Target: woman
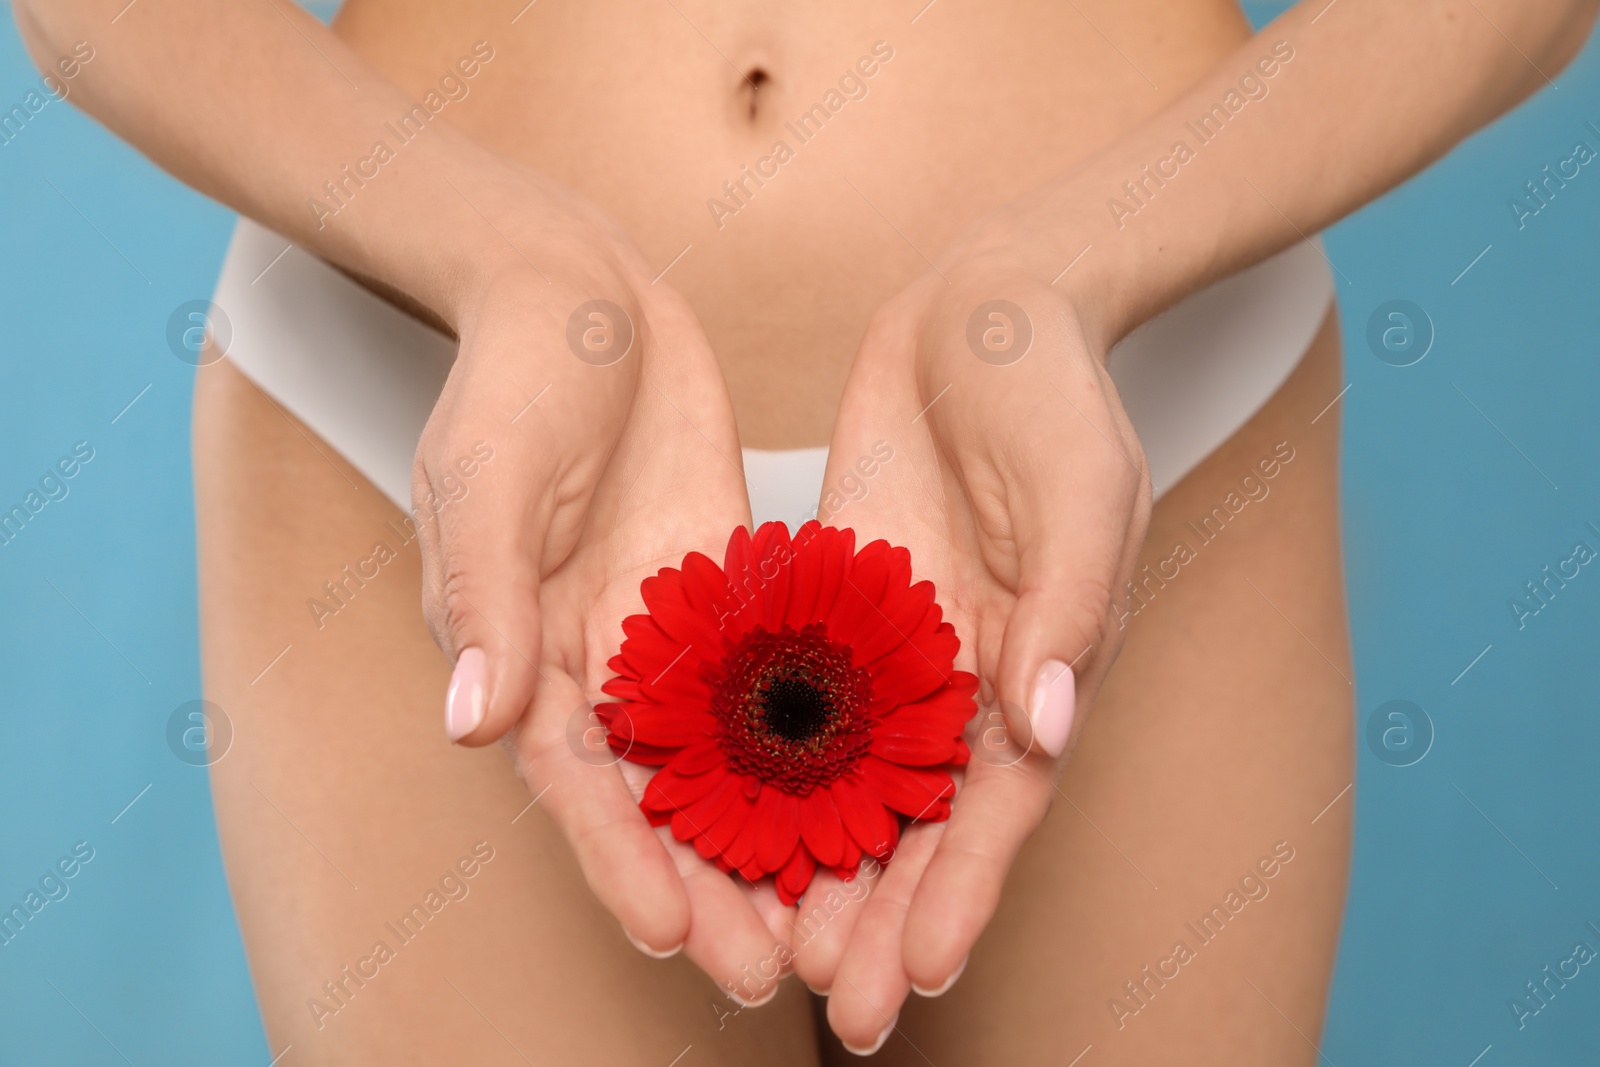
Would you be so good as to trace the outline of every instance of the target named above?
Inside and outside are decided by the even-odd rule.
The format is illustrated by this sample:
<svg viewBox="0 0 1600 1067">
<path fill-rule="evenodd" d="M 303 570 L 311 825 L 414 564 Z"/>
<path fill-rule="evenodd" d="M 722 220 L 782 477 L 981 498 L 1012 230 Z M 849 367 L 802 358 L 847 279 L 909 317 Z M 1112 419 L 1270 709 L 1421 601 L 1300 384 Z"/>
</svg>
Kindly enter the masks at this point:
<svg viewBox="0 0 1600 1067">
<path fill-rule="evenodd" d="M 206 688 L 237 732 L 212 781 L 224 855 L 272 1050 L 303 1062 L 819 1063 L 844 1047 L 894 1062 L 1313 1063 L 1349 862 L 1351 695 L 1337 528 L 1338 339 L 1320 251 L 1305 238 L 1408 176 L 1541 86 L 1576 53 L 1594 17 L 1594 2 L 1309 0 L 1255 36 L 1231 3 L 831 4 L 799 13 L 695 3 L 349 0 L 329 31 L 283 0 L 19 0 L 13 6 L 34 58 L 50 70 L 90 42 L 70 97 L 181 179 L 261 224 L 242 223 L 216 303 L 241 324 L 198 378 L 194 434 Z M 984 683 L 985 715 L 951 820 L 908 827 L 891 859 L 847 883 L 819 874 L 797 909 L 731 879 L 643 820 L 625 774 L 580 743 L 643 578 L 697 550 L 712 554 L 757 510 L 799 519 L 796 497 L 822 500 L 823 519 L 911 549 Z M 396 518 L 407 463 L 424 414 L 411 491 L 415 531 Z M 453 364 L 437 338 L 408 315 L 460 340 Z M 510 736 L 518 775 L 487 744 Z M 1109 360 L 1112 345 L 1175 303 Z"/>
</svg>

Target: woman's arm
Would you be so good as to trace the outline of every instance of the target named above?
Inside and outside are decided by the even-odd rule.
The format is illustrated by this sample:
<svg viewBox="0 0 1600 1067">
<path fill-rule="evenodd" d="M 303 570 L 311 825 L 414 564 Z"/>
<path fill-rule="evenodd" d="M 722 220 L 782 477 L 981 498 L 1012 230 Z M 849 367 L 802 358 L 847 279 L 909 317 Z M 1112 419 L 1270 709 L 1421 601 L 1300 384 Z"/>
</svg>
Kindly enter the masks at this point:
<svg viewBox="0 0 1600 1067">
<path fill-rule="evenodd" d="M 962 640 L 962 666 L 992 683 L 1012 741 L 985 758 L 994 730 L 984 729 L 948 822 L 910 826 L 865 907 L 845 912 L 823 940 L 801 947 L 795 968 L 811 987 L 831 990 L 827 1017 L 850 1046 L 870 1049 L 912 988 L 945 989 L 995 912 L 1009 866 L 1051 802 L 1055 782 L 1125 635 L 1116 620 L 1139 557 L 1150 513 L 1151 489 L 1141 446 L 1105 367 L 1111 345 L 1143 320 L 1191 292 L 1319 230 L 1415 172 L 1553 77 L 1582 45 L 1600 0 L 1307 0 L 1259 34 L 1162 111 L 1045 187 L 1003 207 L 954 242 L 931 271 L 880 309 L 857 352 L 831 443 L 836 463 L 891 437 L 903 458 L 850 513 L 860 541 L 879 536 L 910 548 L 921 576 L 933 580 Z M 968 333 L 999 297 L 1029 320 L 1031 345 L 1011 359 L 983 359 Z"/>
<path fill-rule="evenodd" d="M 704 860 L 648 825 L 618 767 L 580 758 L 570 731 L 599 692 L 623 617 L 638 609 L 641 578 L 693 550 L 720 553 L 731 527 L 749 522 L 734 422 L 717 362 L 689 305 L 653 274 L 623 230 L 586 199 L 478 145 L 380 75 L 289 0 L 15 0 L 16 17 L 35 61 L 48 73 L 83 40 L 95 51 L 71 81 L 70 98 L 178 178 L 292 239 L 379 289 L 431 315 L 460 339 L 457 357 L 417 448 L 412 489 L 423 556 L 423 609 L 434 638 L 455 664 L 443 723 L 452 742 L 484 746 L 516 726 L 518 765 L 573 848 L 593 890 L 638 943 L 659 954 L 681 948 L 728 989 L 772 950 L 774 935 L 755 906 L 726 877 L 703 878 Z M 486 445 L 494 450 L 469 496 L 457 497 L 456 465 Z M 466 39 L 452 52 L 482 62 L 493 46 Z M 515 419 L 548 392 L 535 417 Z"/>
<path fill-rule="evenodd" d="M 410 120 L 423 131 L 403 145 L 391 130 L 420 105 L 370 67 L 328 29 L 290 0 L 215 3 L 206 0 L 17 0 L 12 7 L 23 39 L 40 70 L 48 72 L 82 40 L 95 51 L 70 84 L 70 99 L 179 179 L 384 289 L 407 295 L 455 329 L 462 298 L 477 282 L 520 260 L 463 195 L 492 200 L 484 180 L 507 168 L 502 161 L 423 109 Z M 372 178 L 350 177 L 381 140 L 395 153 Z M 346 203 L 334 216 L 311 205 L 335 206 Z"/>
<path fill-rule="evenodd" d="M 291 0 L 18 0 L 15 14 L 34 60 L 47 72 L 81 40 L 95 49 L 71 84 L 70 99 L 181 180 L 285 235 L 454 332 L 463 341 L 456 364 L 417 457 L 413 501 L 421 506 L 476 440 L 488 441 L 521 476 L 520 488 L 503 495 L 482 493 L 422 524 L 426 614 L 441 646 L 452 658 L 471 648 L 487 653 L 485 711 L 451 723 L 451 739 L 485 745 L 502 735 L 529 705 L 535 691 L 539 581 L 570 551 L 595 479 L 618 439 L 639 381 L 640 358 L 596 369 L 575 358 L 562 339 L 572 309 L 598 297 L 608 299 L 639 323 L 645 266 L 622 232 L 582 199 L 483 148 L 384 78 Z M 535 444 L 507 432 L 504 396 L 535 397 L 546 386 L 567 400 L 547 415 L 556 439 Z M 390 150 L 385 162 L 370 162 L 380 142 Z"/>
<path fill-rule="evenodd" d="M 1308 0 L 1287 11 L 1166 108 L 1065 175 L 989 219 L 975 236 L 952 250 L 957 256 L 992 255 L 1071 292 L 1095 349 L 1102 352 L 1141 322 L 1189 293 L 1319 231 L 1433 162 L 1466 137 L 1548 83 L 1579 52 L 1600 6 L 1600 0 Z M 1057 276 L 1088 246 L 1088 253 L 1064 276 Z"/>
</svg>

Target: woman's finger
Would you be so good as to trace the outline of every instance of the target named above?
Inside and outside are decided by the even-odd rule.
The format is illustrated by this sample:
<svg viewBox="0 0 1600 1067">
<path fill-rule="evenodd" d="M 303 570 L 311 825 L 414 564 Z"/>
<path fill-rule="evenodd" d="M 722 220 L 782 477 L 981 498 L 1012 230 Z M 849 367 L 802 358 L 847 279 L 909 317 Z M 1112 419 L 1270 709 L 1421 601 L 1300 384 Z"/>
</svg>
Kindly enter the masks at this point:
<svg viewBox="0 0 1600 1067">
<path fill-rule="evenodd" d="M 583 289 L 553 293 L 530 291 L 520 279 L 485 300 L 492 310 L 463 325 L 460 353 L 424 431 L 413 481 L 413 507 L 423 528 L 424 614 L 437 643 L 456 664 L 446 702 L 446 728 L 451 741 L 480 746 L 500 738 L 528 709 L 536 691 L 541 654 L 540 580 L 571 552 L 588 499 L 629 412 L 641 360 L 622 358 L 598 364 L 570 345 L 568 314 L 585 298 Z M 563 399 L 529 413 L 532 401 L 548 391 Z"/>
<path fill-rule="evenodd" d="M 572 709 L 586 707 L 580 687 L 568 676 L 550 667 L 538 693 L 536 710 L 518 735 L 516 747 L 518 770 L 571 845 L 590 888 L 605 907 L 615 915 L 632 941 L 653 956 L 671 955 L 684 945 L 690 931 L 690 903 L 677 865 L 638 806 L 635 795 L 608 756 L 597 761 L 576 751 L 568 728 Z"/>
<path fill-rule="evenodd" d="M 740 886 L 755 912 L 761 918 L 776 941 L 793 949 L 792 938 L 796 908 L 791 905 L 785 905 L 779 897 L 774 879 L 765 878 L 754 884 L 739 879 Z"/>
<path fill-rule="evenodd" d="M 530 459 L 517 454 L 502 436 L 498 450 L 490 440 L 457 433 L 450 441 L 423 443 L 413 484 L 413 511 L 423 535 L 424 615 L 435 640 L 455 664 L 445 702 L 445 729 L 451 741 L 473 746 L 491 743 L 512 727 L 531 705 L 539 681 L 537 661 L 541 654 L 540 577 L 538 568 L 543 546 L 542 524 L 528 522 L 528 487 L 535 482 Z"/>
<path fill-rule="evenodd" d="M 891 862 L 876 873 L 872 892 L 865 902 L 837 971 L 828 1002 L 828 1018 L 831 1027 L 850 1051 L 863 1055 L 876 1051 L 886 1041 L 913 986 L 902 960 L 908 910 L 919 881 L 936 848 L 944 824 L 914 824 L 903 833 Z"/>
<path fill-rule="evenodd" d="M 838 968 L 876 881 L 870 872 L 883 868 L 870 858 L 850 881 L 843 880 L 831 870 L 819 869 L 798 906 L 790 940 L 796 952 L 795 971 L 808 988 L 821 995 L 830 994 Z"/>
<path fill-rule="evenodd" d="M 920 989 L 940 989 L 956 974 L 996 910 L 1006 876 L 1020 848 L 1047 812 L 1052 785 L 1050 764 L 1035 754 L 1014 765 L 1000 767 L 976 762 L 969 767 L 966 780 L 912 896 L 906 917 L 902 958 L 909 981 Z"/>
<path fill-rule="evenodd" d="M 780 980 L 789 971 L 793 953 L 787 942 L 776 937 L 736 880 L 699 856 L 693 847 L 671 839 L 668 827 L 659 829 L 676 865 L 688 902 L 690 918 L 685 954 L 717 983 L 727 995 L 744 1007 L 762 1006 L 776 996 Z"/>
<path fill-rule="evenodd" d="M 1148 522 L 1150 491 L 1142 454 L 1130 432 L 1126 435 L 1115 396 L 1098 391 L 1092 401 L 1067 405 L 1052 441 L 1038 442 L 1010 473 L 1011 523 L 1017 554 L 1016 597 L 1005 623 L 996 680 L 1007 722 L 1016 736 L 1053 759 L 1066 750 L 1080 712 L 1079 697 L 1087 704 L 1119 650 L 1122 636 L 1114 620 L 1114 602 L 1129 576 Z"/>
</svg>

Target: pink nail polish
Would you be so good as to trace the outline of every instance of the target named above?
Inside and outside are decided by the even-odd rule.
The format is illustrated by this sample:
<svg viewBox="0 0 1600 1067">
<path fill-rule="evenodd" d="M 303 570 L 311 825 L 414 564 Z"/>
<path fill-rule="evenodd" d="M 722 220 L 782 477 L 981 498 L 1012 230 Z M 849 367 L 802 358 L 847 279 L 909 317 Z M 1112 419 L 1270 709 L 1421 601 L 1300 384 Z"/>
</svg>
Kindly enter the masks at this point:
<svg viewBox="0 0 1600 1067">
<path fill-rule="evenodd" d="M 486 657 L 479 648 L 467 648 L 460 653 L 453 672 L 446 700 L 446 729 L 449 740 L 457 741 L 477 728 L 484 718 L 486 694 Z"/>
<path fill-rule="evenodd" d="M 1045 661 L 1037 675 L 1029 709 L 1029 718 L 1035 740 L 1041 748 L 1052 757 L 1061 756 L 1070 734 L 1075 712 L 1075 676 L 1069 665 L 1054 659 Z"/>
</svg>

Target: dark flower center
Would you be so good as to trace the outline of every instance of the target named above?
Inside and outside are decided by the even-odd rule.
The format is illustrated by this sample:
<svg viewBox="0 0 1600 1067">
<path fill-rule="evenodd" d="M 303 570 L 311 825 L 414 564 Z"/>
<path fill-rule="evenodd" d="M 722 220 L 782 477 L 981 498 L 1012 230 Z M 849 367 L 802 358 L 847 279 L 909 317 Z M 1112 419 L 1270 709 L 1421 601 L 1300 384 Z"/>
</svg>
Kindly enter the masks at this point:
<svg viewBox="0 0 1600 1067">
<path fill-rule="evenodd" d="M 780 677 L 768 682 L 764 698 L 764 718 L 768 731 L 790 742 L 803 742 L 820 733 L 833 715 L 833 709 L 825 693 L 807 679 Z"/>
<path fill-rule="evenodd" d="M 849 647 L 829 640 L 818 623 L 796 631 L 786 626 L 776 632 L 757 627 L 729 649 L 722 663 L 708 670 L 719 738 L 732 770 L 756 777 L 790 793 L 802 795 L 846 773 L 869 748 L 873 723 L 868 714 L 870 699 L 870 672 L 854 666 Z"/>
</svg>

